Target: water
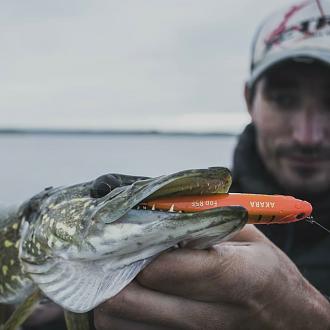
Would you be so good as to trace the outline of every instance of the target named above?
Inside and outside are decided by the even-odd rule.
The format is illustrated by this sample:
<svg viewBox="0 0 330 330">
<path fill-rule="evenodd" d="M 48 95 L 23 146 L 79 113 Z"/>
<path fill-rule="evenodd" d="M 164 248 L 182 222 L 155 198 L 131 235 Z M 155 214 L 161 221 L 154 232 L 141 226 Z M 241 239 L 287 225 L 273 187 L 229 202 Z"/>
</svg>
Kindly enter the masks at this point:
<svg viewBox="0 0 330 330">
<path fill-rule="evenodd" d="M 223 166 L 230 167 L 233 149 L 236 142 L 236 137 L 208 136 L 166 136 L 142 135 L 72 136 L 2 135 L 0 138 L 1 161 L 0 182 L 0 201 L 7 203 L 16 203 L 24 200 L 48 186 L 66 185 L 90 180 L 109 172 L 135 175 L 154 176 L 166 174 L 185 169 L 198 168 L 204 168 L 212 166 Z"/>
</svg>

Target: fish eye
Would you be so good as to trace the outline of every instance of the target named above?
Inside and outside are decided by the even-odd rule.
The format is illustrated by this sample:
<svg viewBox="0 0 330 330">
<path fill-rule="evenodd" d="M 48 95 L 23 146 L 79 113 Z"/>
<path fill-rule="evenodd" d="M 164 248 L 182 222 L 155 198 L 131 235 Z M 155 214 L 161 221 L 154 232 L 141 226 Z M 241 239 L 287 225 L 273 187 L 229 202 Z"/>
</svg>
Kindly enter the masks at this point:
<svg viewBox="0 0 330 330">
<path fill-rule="evenodd" d="M 120 186 L 120 183 L 118 179 L 112 175 L 110 174 L 106 174 L 108 175 L 103 175 L 94 180 L 92 184 L 91 191 L 90 193 L 92 198 L 100 198 L 105 196 L 111 192 L 115 188 Z"/>
</svg>

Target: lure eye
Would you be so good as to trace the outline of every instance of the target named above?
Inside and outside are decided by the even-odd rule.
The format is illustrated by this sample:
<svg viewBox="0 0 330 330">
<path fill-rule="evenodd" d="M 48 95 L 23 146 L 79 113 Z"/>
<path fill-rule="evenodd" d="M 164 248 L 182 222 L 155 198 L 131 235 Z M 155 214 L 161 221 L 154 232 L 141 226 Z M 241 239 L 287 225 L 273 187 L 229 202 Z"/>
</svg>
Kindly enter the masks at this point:
<svg viewBox="0 0 330 330">
<path fill-rule="evenodd" d="M 95 180 L 94 181 L 91 188 L 91 197 L 96 198 L 100 198 L 105 196 L 109 193 L 115 188 L 120 186 L 120 183 L 117 178 L 110 174 L 106 175 L 104 175 L 99 177 Z"/>
</svg>

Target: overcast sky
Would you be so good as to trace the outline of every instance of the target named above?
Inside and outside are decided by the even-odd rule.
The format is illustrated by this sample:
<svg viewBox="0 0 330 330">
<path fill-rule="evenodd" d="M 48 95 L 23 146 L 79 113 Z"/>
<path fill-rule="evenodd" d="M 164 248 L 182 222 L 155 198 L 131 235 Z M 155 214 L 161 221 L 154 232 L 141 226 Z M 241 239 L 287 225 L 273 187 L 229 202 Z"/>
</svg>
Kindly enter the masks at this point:
<svg viewBox="0 0 330 330">
<path fill-rule="evenodd" d="M 250 43 L 255 30 L 264 17 L 289 1 L 240 0 L 235 2 L 228 0 L 118 0 L 114 1 L 84 0 L 36 0 L 22 1 L 1 1 L 0 20 L 1 73 L 0 78 L 0 127 L 41 127 L 135 129 L 190 130 L 237 130 L 248 122 L 242 95 L 244 81 L 248 75 Z"/>
</svg>

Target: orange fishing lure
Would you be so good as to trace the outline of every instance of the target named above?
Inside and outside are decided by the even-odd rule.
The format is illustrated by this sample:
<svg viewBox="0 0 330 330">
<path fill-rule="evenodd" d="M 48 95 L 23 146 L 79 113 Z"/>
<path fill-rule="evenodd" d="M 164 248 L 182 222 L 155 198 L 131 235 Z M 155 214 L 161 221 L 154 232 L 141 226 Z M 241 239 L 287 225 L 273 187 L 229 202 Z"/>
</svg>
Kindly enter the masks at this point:
<svg viewBox="0 0 330 330">
<path fill-rule="evenodd" d="M 149 209 L 163 210 L 177 212 L 196 212 L 219 207 L 239 205 L 244 207 L 248 212 L 248 223 L 255 224 L 289 223 L 305 219 L 311 216 L 312 211 L 312 207 L 309 202 L 297 199 L 291 196 L 277 195 L 249 194 L 229 193 L 227 194 L 217 194 L 200 196 L 196 195 L 188 196 L 180 196 L 164 198 L 160 198 L 152 200 L 145 201 L 139 205 Z"/>
</svg>

